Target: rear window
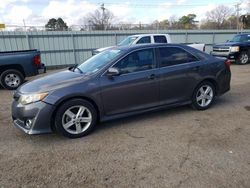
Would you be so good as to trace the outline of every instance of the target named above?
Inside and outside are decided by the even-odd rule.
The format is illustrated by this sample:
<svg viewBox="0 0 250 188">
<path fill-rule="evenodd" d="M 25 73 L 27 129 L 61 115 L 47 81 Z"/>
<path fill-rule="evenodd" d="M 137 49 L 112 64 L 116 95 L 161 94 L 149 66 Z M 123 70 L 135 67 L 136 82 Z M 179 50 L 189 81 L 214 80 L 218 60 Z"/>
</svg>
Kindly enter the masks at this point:
<svg viewBox="0 0 250 188">
<path fill-rule="evenodd" d="M 167 41 L 166 36 L 154 36 L 154 39 L 155 43 L 167 43 Z"/>
<path fill-rule="evenodd" d="M 199 61 L 196 57 L 186 51 L 181 48 L 177 47 L 161 47 L 163 48 L 159 48 L 160 57 L 160 61 L 161 67 L 163 67 L 175 65 L 182 64 L 190 62 L 194 62 Z"/>
</svg>

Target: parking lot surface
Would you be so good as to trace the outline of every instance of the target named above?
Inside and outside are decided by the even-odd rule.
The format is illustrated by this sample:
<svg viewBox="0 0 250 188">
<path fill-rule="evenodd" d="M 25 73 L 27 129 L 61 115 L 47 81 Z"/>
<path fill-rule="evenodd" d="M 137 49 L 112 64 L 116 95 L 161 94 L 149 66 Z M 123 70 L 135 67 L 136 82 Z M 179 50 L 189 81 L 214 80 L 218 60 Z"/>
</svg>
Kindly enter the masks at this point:
<svg viewBox="0 0 250 188">
<path fill-rule="evenodd" d="M 0 187 L 109 187 L 199 187 L 250 187 L 250 65 L 242 66 L 232 65 L 232 78 L 231 91 L 217 99 L 213 106 L 207 111 L 196 111 L 187 106 L 140 115 L 99 124 L 96 130 L 89 136 L 78 139 L 68 139 L 55 134 L 29 136 L 23 133 L 12 125 L 11 112 L 12 92 L 0 89 Z"/>
</svg>

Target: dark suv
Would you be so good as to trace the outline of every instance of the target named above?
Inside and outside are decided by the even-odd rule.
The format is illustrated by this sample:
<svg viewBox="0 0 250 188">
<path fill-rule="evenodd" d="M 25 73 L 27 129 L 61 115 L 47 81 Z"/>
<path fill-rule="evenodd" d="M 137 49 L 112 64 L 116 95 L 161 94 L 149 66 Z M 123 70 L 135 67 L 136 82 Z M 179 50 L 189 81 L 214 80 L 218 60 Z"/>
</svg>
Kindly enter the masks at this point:
<svg viewBox="0 0 250 188">
<path fill-rule="evenodd" d="M 210 54 L 214 56 L 225 57 L 232 61 L 238 63 L 236 64 L 244 65 L 250 62 L 250 34 L 240 34 L 235 36 L 234 37 L 234 38 L 230 40 L 225 43 L 217 44 L 213 46 L 213 50 Z"/>
<path fill-rule="evenodd" d="M 151 44 L 149 45 L 137 45 L 130 47 L 115 47 L 105 51 L 92 57 L 80 65 L 58 73 L 52 74 L 25 84 L 18 89 L 14 95 L 14 101 L 12 105 L 12 113 L 14 124 L 28 134 L 33 134 L 48 133 L 55 130 L 68 137 L 75 138 L 83 136 L 89 133 L 99 121 L 104 121 L 136 114 L 144 112 L 168 107 L 191 104 L 195 109 L 204 110 L 210 107 L 216 97 L 226 92 L 230 89 L 230 83 L 231 75 L 229 66 L 229 62 L 223 59 L 218 59 L 193 48 L 187 46 L 175 44 Z"/>
</svg>

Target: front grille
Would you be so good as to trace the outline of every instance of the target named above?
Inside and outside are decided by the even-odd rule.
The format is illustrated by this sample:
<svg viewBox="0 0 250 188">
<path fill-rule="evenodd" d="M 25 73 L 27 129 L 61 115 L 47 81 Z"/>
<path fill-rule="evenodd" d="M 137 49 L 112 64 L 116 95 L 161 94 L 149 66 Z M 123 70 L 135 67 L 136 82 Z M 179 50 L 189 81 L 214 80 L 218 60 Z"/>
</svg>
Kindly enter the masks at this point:
<svg viewBox="0 0 250 188">
<path fill-rule="evenodd" d="M 213 51 L 216 52 L 229 52 L 230 48 L 231 47 L 213 47 Z"/>
</svg>

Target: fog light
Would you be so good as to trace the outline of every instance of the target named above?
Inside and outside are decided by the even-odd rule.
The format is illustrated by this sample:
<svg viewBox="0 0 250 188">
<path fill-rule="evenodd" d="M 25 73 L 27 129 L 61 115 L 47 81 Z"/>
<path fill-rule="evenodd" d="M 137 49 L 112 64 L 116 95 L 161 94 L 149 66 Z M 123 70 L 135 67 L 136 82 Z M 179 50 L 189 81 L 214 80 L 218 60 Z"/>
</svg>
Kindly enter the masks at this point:
<svg viewBox="0 0 250 188">
<path fill-rule="evenodd" d="M 31 119 L 27 119 L 25 123 L 26 128 L 30 129 L 32 125 L 32 120 Z"/>
</svg>

